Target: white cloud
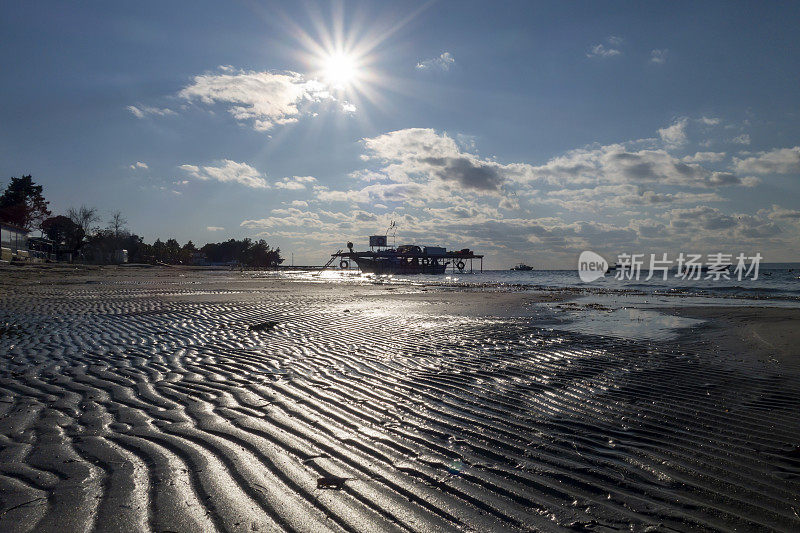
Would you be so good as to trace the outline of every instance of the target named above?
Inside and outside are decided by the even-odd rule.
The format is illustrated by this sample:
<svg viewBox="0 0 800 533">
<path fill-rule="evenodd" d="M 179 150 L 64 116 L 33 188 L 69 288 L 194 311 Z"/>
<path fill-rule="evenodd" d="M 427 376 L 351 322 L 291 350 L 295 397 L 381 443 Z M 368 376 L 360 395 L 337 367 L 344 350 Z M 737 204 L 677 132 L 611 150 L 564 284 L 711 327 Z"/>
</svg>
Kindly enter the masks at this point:
<svg viewBox="0 0 800 533">
<path fill-rule="evenodd" d="M 726 214 L 716 208 L 703 205 L 691 208 L 670 210 L 664 215 L 673 234 L 686 236 L 695 241 L 703 240 L 710 242 L 726 239 L 737 244 L 742 241 L 753 243 L 762 246 L 766 244 L 765 240 L 774 238 L 782 234 L 782 229 L 767 217 L 759 214 L 753 215 L 736 213 Z"/>
<path fill-rule="evenodd" d="M 704 116 L 697 120 L 703 124 L 707 126 L 713 126 L 718 125 L 722 122 L 719 118 L 711 117 L 706 117 Z"/>
<path fill-rule="evenodd" d="M 504 165 L 461 150 L 456 141 L 445 133 L 439 134 L 432 129 L 418 128 L 409 128 L 362 140 L 366 151 L 366 160 L 380 161 L 383 165 L 370 179 L 383 179 L 408 186 L 415 183 L 429 185 L 423 193 L 432 194 L 434 188 L 448 190 L 467 191 L 480 194 L 497 194 L 501 186 L 516 170 L 513 166 Z"/>
<path fill-rule="evenodd" d="M 222 227 L 216 226 L 207 226 L 206 229 L 207 231 L 212 232 L 222 231 L 226 228 Z"/>
<path fill-rule="evenodd" d="M 365 168 L 351 173 L 353 190 L 332 190 L 315 182 L 305 183 L 314 200 L 290 202 L 265 217 L 244 220 L 241 226 L 261 235 L 339 248 L 345 236 L 367 235 L 395 220 L 400 221 L 403 240 L 475 248 L 486 252 L 494 261 L 516 261 L 521 248 L 556 261 L 574 261 L 574 253 L 586 248 L 616 252 L 633 247 L 643 251 L 677 251 L 688 248 L 713 251 L 750 247 L 779 254 L 798 247 L 800 212 L 782 208 L 764 209 L 753 214 L 723 209 L 729 199 L 723 194 L 728 186 L 755 186 L 754 169 L 725 170 L 726 152 L 697 152 L 681 158 L 672 155 L 657 138 L 575 149 L 538 166 L 522 162 L 505 163 L 476 154 L 472 143 L 457 142 L 458 136 L 423 128 L 412 128 L 363 139 Z M 764 154 L 748 154 L 749 159 L 761 158 Z M 699 126 L 699 118 L 689 122 Z"/>
<path fill-rule="evenodd" d="M 132 164 L 131 164 L 129 168 L 133 170 L 140 169 L 147 169 L 149 168 L 147 164 L 143 162 L 137 161 L 136 163 Z"/>
<path fill-rule="evenodd" d="M 436 69 L 446 71 L 455 63 L 453 56 L 448 52 L 445 51 L 437 57 L 432 58 L 420 61 L 417 63 L 416 68 L 420 70 L 429 70 Z"/>
<path fill-rule="evenodd" d="M 578 149 L 553 159 L 543 165 L 526 169 L 521 174 L 523 181 L 539 180 L 545 183 L 560 185 L 607 182 L 614 183 L 631 183 L 636 185 L 653 184 L 692 187 L 716 187 L 726 185 L 737 185 L 752 186 L 756 183 L 750 178 L 741 178 L 733 174 L 714 171 L 694 162 L 685 162 L 671 155 L 667 151 L 656 149 L 633 150 L 622 144 L 613 144 L 590 149 Z"/>
<path fill-rule="evenodd" d="M 587 248 L 613 254 L 633 248 L 643 251 L 683 251 L 687 249 L 714 251 L 740 250 L 742 246 L 756 247 L 763 252 L 785 247 L 795 234 L 783 230 L 768 214 L 774 212 L 781 222 L 795 224 L 794 213 L 789 210 L 760 211 L 754 215 L 743 213 L 729 213 L 704 205 L 664 210 L 660 203 L 655 217 L 630 218 L 618 223 L 580 219 L 571 221 L 551 216 L 504 217 L 500 211 L 480 203 L 465 202 L 458 205 L 440 207 L 430 206 L 423 211 L 408 212 L 398 209 L 381 214 L 350 208 L 341 212 L 320 210 L 276 209 L 267 218 L 244 220 L 241 227 L 275 238 L 292 239 L 305 244 L 316 242 L 325 247 L 341 247 L 344 235 L 367 235 L 395 220 L 399 223 L 403 240 L 409 242 L 437 243 L 450 247 L 469 245 L 486 253 L 495 264 L 499 261 L 513 262 L 522 250 L 528 253 L 545 252 L 542 261 L 549 265 L 572 264 L 579 251 Z M 786 211 L 785 219 L 779 217 Z"/>
<path fill-rule="evenodd" d="M 749 145 L 751 142 L 750 136 L 747 134 L 742 134 L 729 140 L 730 143 L 744 145 Z"/>
<path fill-rule="evenodd" d="M 357 110 L 357 106 L 349 102 L 343 102 L 341 105 L 341 109 L 346 113 L 355 113 Z"/>
<path fill-rule="evenodd" d="M 681 159 L 683 162 L 690 163 L 713 162 L 718 162 L 724 159 L 727 153 L 723 152 L 696 152 L 695 154 L 690 156 L 686 156 Z"/>
<path fill-rule="evenodd" d="M 755 177 L 740 177 L 728 172 L 718 172 L 714 171 L 706 180 L 707 186 L 716 186 L 739 185 L 747 187 L 753 187 L 759 184 L 761 180 Z"/>
<path fill-rule="evenodd" d="M 586 54 L 586 57 L 591 58 L 599 57 L 600 58 L 606 58 L 621 55 L 621 51 L 620 48 L 623 42 L 621 37 L 611 35 L 605 39 L 606 44 L 601 43 L 591 46 Z"/>
<path fill-rule="evenodd" d="M 259 172 L 253 167 L 245 163 L 240 163 L 226 159 L 222 159 L 217 166 L 200 166 L 185 164 L 180 166 L 179 168 L 195 179 L 206 180 L 214 180 L 222 182 L 235 182 L 253 188 L 268 188 L 269 186 L 264 175 Z"/>
<path fill-rule="evenodd" d="M 592 188 L 572 189 L 560 189 L 550 192 L 535 199 L 536 203 L 551 204 L 576 212 L 588 212 L 595 211 L 605 208 L 622 208 L 677 205 L 684 204 L 695 205 L 699 203 L 720 202 L 726 200 L 716 193 L 672 192 L 658 192 L 630 184 L 619 184 L 615 185 L 600 185 Z"/>
<path fill-rule="evenodd" d="M 276 188 L 291 190 L 302 190 L 306 189 L 306 184 L 310 184 L 316 182 L 316 178 L 309 176 L 294 176 L 290 177 L 285 177 L 280 181 L 279 181 L 274 184 Z"/>
<path fill-rule="evenodd" d="M 672 125 L 658 130 L 659 135 L 664 143 L 669 147 L 677 147 L 686 143 L 687 141 L 686 127 L 688 123 L 688 119 L 682 118 L 675 121 Z"/>
<path fill-rule="evenodd" d="M 547 258 L 564 258 L 572 262 L 578 251 L 587 248 L 617 252 L 634 246 L 641 251 L 679 249 L 688 246 L 698 250 L 723 250 L 727 247 L 738 249 L 744 244 L 783 244 L 789 236 L 765 214 L 725 213 L 718 209 L 703 205 L 696 207 L 662 210 L 656 218 L 639 218 L 616 224 L 591 220 L 566 221 L 557 217 L 504 218 L 499 211 L 480 204 L 468 203 L 456 206 L 427 208 L 422 216 L 396 211 L 379 214 L 352 209 L 342 212 L 321 211 L 313 212 L 290 208 L 273 210 L 271 216 L 261 219 L 243 220 L 242 226 L 251 230 L 266 232 L 270 235 L 296 239 L 306 243 L 312 240 L 341 246 L 342 235 L 366 235 L 394 220 L 400 222 L 403 239 L 459 245 L 469 244 L 485 252 L 491 251 L 491 258 L 515 256 L 523 249 L 528 252 L 547 251 Z"/>
<path fill-rule="evenodd" d="M 781 220 L 796 223 L 800 223 L 800 210 L 793 210 L 784 208 L 777 205 L 773 204 L 771 208 L 759 211 L 758 214 L 766 217 L 772 220 Z"/>
<path fill-rule="evenodd" d="M 621 54 L 621 51 L 617 49 L 607 47 L 602 44 L 596 44 L 590 48 L 586 55 L 586 56 L 590 58 L 597 57 L 602 57 L 604 58 L 616 56 Z"/>
<path fill-rule="evenodd" d="M 661 189 L 665 187 L 714 188 L 738 185 L 752 187 L 758 183 L 758 179 L 712 169 L 700 164 L 719 162 L 726 154 L 714 152 L 699 152 L 682 160 L 661 149 L 638 147 L 657 144 L 654 139 L 574 150 L 538 166 L 525 163 L 504 164 L 466 151 L 449 135 L 424 128 L 412 128 L 363 139 L 365 153 L 362 157 L 371 167 L 351 173 L 352 177 L 367 183 L 364 187 L 348 190 L 332 190 L 323 186 L 314 186 L 313 192 L 316 199 L 323 202 L 341 202 L 359 204 L 402 204 L 413 208 L 429 205 L 433 202 L 454 203 L 473 197 L 493 198 L 500 208 L 513 210 L 532 203 L 552 203 L 567 208 L 576 207 L 578 198 L 570 198 L 575 186 L 594 185 L 595 198 L 580 198 L 581 203 L 599 206 L 649 206 L 665 203 L 712 202 L 724 200 L 714 193 L 700 193 Z M 557 191 L 564 191 L 565 197 L 560 199 Z"/>
<path fill-rule="evenodd" d="M 297 121 L 302 112 L 301 107 L 306 104 L 333 98 L 323 83 L 313 80 L 306 80 L 303 75 L 293 72 L 261 72 L 237 70 L 227 66 L 222 72 L 195 76 L 192 83 L 177 94 L 188 101 L 198 100 L 207 105 L 222 103 L 237 120 L 252 123 L 253 128 L 259 131 L 267 131 L 275 126 Z"/>
<path fill-rule="evenodd" d="M 767 152 L 760 152 L 755 156 L 742 159 L 734 158 L 733 165 L 738 172 L 760 174 L 800 174 L 800 145 L 792 148 L 775 149 Z"/>
<path fill-rule="evenodd" d="M 126 109 L 132 113 L 137 118 L 141 119 L 148 115 L 163 116 L 176 115 L 176 112 L 168 108 L 159 108 L 151 106 L 147 106 L 139 105 L 140 106 L 129 105 Z"/>
<path fill-rule="evenodd" d="M 466 151 L 470 151 L 474 152 L 476 149 L 477 136 L 458 133 L 456 136 L 456 142 L 462 149 Z"/>
<path fill-rule="evenodd" d="M 278 226 L 292 226 L 306 228 L 323 227 L 324 225 L 318 213 L 305 211 L 292 207 L 284 209 L 273 209 L 271 212 L 273 216 L 260 219 L 250 219 L 242 221 L 240 226 L 250 229 L 257 229 L 270 228 Z"/>
<path fill-rule="evenodd" d="M 314 186 L 314 194 L 316 199 L 322 202 L 343 202 L 364 203 L 369 201 L 369 196 L 361 191 L 351 190 L 346 191 L 332 190 L 324 186 Z"/>
<path fill-rule="evenodd" d="M 656 64 L 661 64 L 665 63 L 668 55 L 668 49 L 653 49 L 650 53 L 650 62 Z"/>
</svg>

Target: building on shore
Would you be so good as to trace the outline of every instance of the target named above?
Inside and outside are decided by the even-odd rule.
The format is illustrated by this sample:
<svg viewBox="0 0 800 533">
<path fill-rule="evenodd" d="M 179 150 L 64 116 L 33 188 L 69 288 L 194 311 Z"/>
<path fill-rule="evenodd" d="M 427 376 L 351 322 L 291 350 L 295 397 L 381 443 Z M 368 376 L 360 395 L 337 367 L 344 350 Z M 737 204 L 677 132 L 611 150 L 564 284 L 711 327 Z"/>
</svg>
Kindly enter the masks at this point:
<svg viewBox="0 0 800 533">
<path fill-rule="evenodd" d="M 4 261 L 21 260 L 27 260 L 29 257 L 28 244 L 28 230 L 10 223 L 0 222 L 0 260 Z"/>
<path fill-rule="evenodd" d="M 39 262 L 50 261 L 56 260 L 57 254 L 56 255 L 57 247 L 53 241 L 44 237 L 28 237 L 27 246 L 31 260 Z"/>
</svg>

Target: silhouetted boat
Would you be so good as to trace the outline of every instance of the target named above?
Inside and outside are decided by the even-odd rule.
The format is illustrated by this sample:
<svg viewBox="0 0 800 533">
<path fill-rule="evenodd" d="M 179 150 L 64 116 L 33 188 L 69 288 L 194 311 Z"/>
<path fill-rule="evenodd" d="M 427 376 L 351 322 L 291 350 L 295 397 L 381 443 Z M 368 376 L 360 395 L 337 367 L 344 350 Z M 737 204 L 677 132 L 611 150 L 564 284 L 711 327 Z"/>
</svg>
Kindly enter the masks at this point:
<svg viewBox="0 0 800 533">
<path fill-rule="evenodd" d="M 403 245 L 392 248 L 386 247 L 386 236 L 372 236 L 370 239 L 371 251 L 358 252 L 353 250 L 353 243 L 348 243 L 348 252 L 341 250 L 331 255 L 331 261 L 325 266 L 330 266 L 336 258 L 340 258 L 339 266 L 344 269 L 350 268 L 352 260 L 363 273 L 378 274 L 444 274 L 448 266 L 452 266 L 453 272 L 464 272 L 467 266 L 467 260 L 481 259 L 481 271 L 483 255 L 477 255 L 467 248 L 457 251 L 448 251 L 443 247 L 422 247 L 415 245 Z M 470 272 L 473 266 L 470 260 Z"/>
<path fill-rule="evenodd" d="M 519 263 L 519 264 L 514 266 L 509 270 L 516 271 L 530 271 L 534 268 L 530 266 L 523 263 Z"/>
</svg>

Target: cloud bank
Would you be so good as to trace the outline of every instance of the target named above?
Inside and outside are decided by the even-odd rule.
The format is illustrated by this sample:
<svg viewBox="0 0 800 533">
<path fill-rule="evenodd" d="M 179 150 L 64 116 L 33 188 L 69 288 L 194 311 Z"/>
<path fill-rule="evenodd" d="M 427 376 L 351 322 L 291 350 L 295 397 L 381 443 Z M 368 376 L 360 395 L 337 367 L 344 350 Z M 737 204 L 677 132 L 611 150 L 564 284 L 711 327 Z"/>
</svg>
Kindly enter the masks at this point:
<svg viewBox="0 0 800 533">
<path fill-rule="evenodd" d="M 761 152 L 754 156 L 741 159 L 734 158 L 734 167 L 737 171 L 764 175 L 773 174 L 795 174 L 800 173 L 800 146 L 796 146 L 792 148 L 786 148 L 776 149 L 766 152 Z"/>
</svg>

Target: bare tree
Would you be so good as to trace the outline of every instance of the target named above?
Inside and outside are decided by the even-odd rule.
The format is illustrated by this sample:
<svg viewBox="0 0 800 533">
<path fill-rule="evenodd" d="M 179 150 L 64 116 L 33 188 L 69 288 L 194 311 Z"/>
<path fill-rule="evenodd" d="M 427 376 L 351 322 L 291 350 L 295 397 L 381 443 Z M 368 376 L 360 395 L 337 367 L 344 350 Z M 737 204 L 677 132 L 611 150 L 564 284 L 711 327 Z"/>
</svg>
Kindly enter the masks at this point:
<svg viewBox="0 0 800 533">
<path fill-rule="evenodd" d="M 95 223 L 100 220 L 100 219 L 95 208 L 90 208 L 84 205 L 79 208 L 70 208 L 67 212 L 67 217 L 80 227 L 86 236 L 90 234 L 91 226 Z"/>
<path fill-rule="evenodd" d="M 122 215 L 121 211 L 117 211 L 112 214 L 109 220 L 109 224 L 108 228 L 114 233 L 115 238 L 119 239 L 128 221 Z"/>
</svg>

